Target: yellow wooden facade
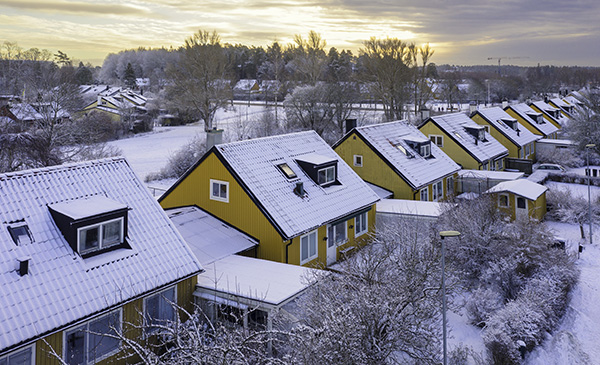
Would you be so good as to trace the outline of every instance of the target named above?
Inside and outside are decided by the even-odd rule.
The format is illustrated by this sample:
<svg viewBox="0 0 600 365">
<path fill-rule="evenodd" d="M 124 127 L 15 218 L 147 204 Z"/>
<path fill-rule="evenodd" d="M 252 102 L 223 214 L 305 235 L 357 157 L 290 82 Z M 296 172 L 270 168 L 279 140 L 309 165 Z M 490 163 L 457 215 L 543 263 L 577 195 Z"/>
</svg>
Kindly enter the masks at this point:
<svg viewBox="0 0 600 365">
<path fill-rule="evenodd" d="M 420 200 L 420 192 L 425 186 L 415 189 L 401 176 L 353 130 L 350 135 L 333 148 L 343 160 L 365 181 L 390 191 L 393 193 L 393 199 L 416 200 Z M 450 184 L 454 192 L 455 190 L 458 173 L 455 173 L 449 176 L 445 176 L 426 186 L 429 190 L 429 200 L 432 200 L 433 183 L 442 180 L 444 193 L 442 199 L 448 198 L 448 178 L 451 178 Z M 362 166 L 355 166 L 354 161 L 354 155 L 362 156 Z"/>
<path fill-rule="evenodd" d="M 508 149 L 509 153 L 507 157 L 517 159 L 522 158 L 531 160 L 536 161 L 536 155 L 535 142 L 530 142 L 530 152 L 528 156 L 525 151 L 525 146 L 520 146 L 516 144 L 499 131 L 484 118 L 478 114 L 471 115 L 471 119 L 480 125 L 488 126 L 489 133 L 505 147 Z M 521 156 L 521 150 L 523 151 Z"/>
<path fill-rule="evenodd" d="M 562 127 L 555 119 L 550 117 L 543 111 L 534 104 L 530 104 L 529 106 L 535 111 L 542 114 L 543 118 L 550 123 L 560 130 Z M 547 137 L 550 138 L 556 138 L 556 137 L 555 133 L 553 137 Z M 562 110 L 561 112 L 559 107 L 555 109 L 559 109 L 560 113 L 562 114 Z"/>
<path fill-rule="evenodd" d="M 429 138 L 433 135 L 439 136 L 443 136 L 443 145 L 438 147 L 464 169 L 479 170 L 483 170 L 483 163 L 487 163 L 487 170 L 491 170 L 495 160 L 488 160 L 481 163 L 477 160 L 443 130 L 430 120 L 423 125 L 419 127 L 419 130 Z M 504 164 L 502 164 L 502 169 L 504 168 Z"/>
<path fill-rule="evenodd" d="M 533 126 L 530 122 L 526 121 L 523 117 L 510 108 L 507 108 L 505 111 L 511 116 L 516 119 L 522 125 L 531 132 L 536 135 L 537 135 L 550 139 L 556 139 L 557 137 L 557 133 L 555 132 L 548 135 L 546 135 Z M 536 112 L 540 112 L 537 109 Z M 534 108 L 533 104 L 531 107 Z M 545 119 L 545 113 L 544 115 L 543 113 L 544 117 Z"/>
<path fill-rule="evenodd" d="M 63 364 L 61 360 L 56 358 L 57 355 L 64 359 L 64 336 L 65 332 L 86 322 L 82 321 L 73 326 L 61 330 L 39 339 L 35 343 L 34 348 L 35 364 L 42 365 L 58 365 Z M 145 298 L 140 298 L 124 304 L 120 309 L 122 314 L 121 321 L 123 333 L 127 338 L 134 339 L 142 339 L 142 332 L 141 328 L 135 328 L 142 324 L 143 302 Z M 178 283 L 176 290 L 178 304 L 189 313 L 193 312 L 194 307 L 192 294 L 195 289 L 197 281 L 197 276 L 193 276 Z M 96 363 L 101 365 L 116 364 L 127 364 L 135 362 L 135 358 L 123 358 L 125 354 L 123 350 Z M 182 319 L 185 319 L 185 315 L 181 311 Z"/>
<path fill-rule="evenodd" d="M 101 106 L 111 110 L 102 109 L 98 108 L 98 101 L 94 101 L 94 102 L 88 105 L 82 109 L 82 112 L 85 113 L 93 111 L 104 113 L 110 117 L 112 121 L 121 121 L 121 116 L 119 111 L 119 107 L 111 103 L 105 101 Z"/>
<path fill-rule="evenodd" d="M 499 209 L 508 215 L 513 220 L 517 219 L 517 199 L 518 195 L 511 192 L 499 192 L 494 194 L 494 199 Z M 543 219 L 547 211 L 546 194 L 544 191 L 536 200 L 531 200 L 523 197 L 527 203 L 527 207 L 528 217 L 532 219 L 536 219 L 540 221 Z M 501 196 L 503 195 L 508 197 L 508 206 L 506 207 L 501 205 Z"/>
<path fill-rule="evenodd" d="M 199 207 L 240 230 L 246 234 L 258 240 L 259 244 L 256 250 L 256 257 L 278 262 L 300 265 L 300 245 L 301 235 L 294 237 L 290 240 L 283 237 L 247 192 L 212 150 L 178 185 L 165 196 L 161 197 L 160 204 L 164 209 L 194 205 Z M 326 265 L 326 250 L 327 224 L 318 228 L 318 258 L 305 263 L 302 265 L 316 267 Z M 224 181 L 229 184 L 229 193 L 228 202 L 214 200 L 210 199 L 210 179 Z M 350 226 L 356 227 L 352 218 L 347 231 L 348 240 L 345 244 L 338 246 L 338 260 L 343 251 L 351 246 L 361 245 L 367 242 L 368 233 L 355 239 L 353 230 Z M 368 213 L 369 232 L 373 232 L 375 225 L 375 206 L 373 205 Z"/>
</svg>

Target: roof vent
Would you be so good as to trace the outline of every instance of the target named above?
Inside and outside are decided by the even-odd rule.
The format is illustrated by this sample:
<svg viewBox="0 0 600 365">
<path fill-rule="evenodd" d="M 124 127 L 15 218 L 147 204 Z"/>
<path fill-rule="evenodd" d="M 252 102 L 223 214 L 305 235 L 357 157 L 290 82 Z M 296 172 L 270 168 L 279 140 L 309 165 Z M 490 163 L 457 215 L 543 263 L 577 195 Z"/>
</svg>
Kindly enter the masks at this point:
<svg viewBox="0 0 600 365">
<path fill-rule="evenodd" d="M 302 197 L 305 195 L 304 187 L 303 186 L 303 182 L 298 182 L 297 181 L 296 186 L 294 190 L 294 193 L 299 196 Z"/>
<path fill-rule="evenodd" d="M 18 258 L 19 263 L 19 267 L 18 272 L 20 276 L 24 276 L 28 274 L 29 268 L 29 262 L 31 259 L 31 257 L 22 257 Z"/>
</svg>

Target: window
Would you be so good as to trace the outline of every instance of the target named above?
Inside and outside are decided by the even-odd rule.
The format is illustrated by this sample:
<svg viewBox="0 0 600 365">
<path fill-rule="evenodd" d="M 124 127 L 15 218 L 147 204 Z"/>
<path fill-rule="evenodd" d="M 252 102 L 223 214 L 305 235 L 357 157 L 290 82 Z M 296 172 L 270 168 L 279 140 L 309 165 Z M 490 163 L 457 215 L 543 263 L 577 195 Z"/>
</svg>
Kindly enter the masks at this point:
<svg viewBox="0 0 600 365">
<path fill-rule="evenodd" d="M 497 160 L 496 161 L 496 165 L 498 171 L 499 169 L 499 171 L 503 169 L 503 159 L 499 159 Z"/>
<path fill-rule="evenodd" d="M 508 195 L 504 194 L 500 194 L 499 197 L 499 201 L 498 203 L 500 207 L 509 207 L 509 199 Z"/>
<path fill-rule="evenodd" d="M 517 208 L 522 209 L 526 209 L 526 202 L 525 198 L 521 197 L 517 197 Z"/>
<path fill-rule="evenodd" d="M 439 135 L 430 135 L 430 140 L 439 147 L 443 147 L 443 136 Z"/>
<path fill-rule="evenodd" d="M 328 240 L 329 245 L 334 244 L 338 246 L 346 242 L 347 240 L 347 225 L 345 221 L 333 225 L 329 225 L 328 230 Z"/>
<path fill-rule="evenodd" d="M 283 163 L 276 166 L 280 169 L 280 170 L 288 179 L 292 179 L 297 177 L 296 173 L 291 169 L 287 163 Z"/>
<path fill-rule="evenodd" d="M 362 213 L 355 217 L 355 237 L 357 237 L 365 233 L 367 233 L 368 229 L 368 213 L 367 212 L 363 213 Z"/>
<path fill-rule="evenodd" d="M 530 146 L 528 143 L 525 147 L 525 156 L 529 156 L 530 154 Z"/>
<path fill-rule="evenodd" d="M 354 155 L 353 158 L 353 162 L 354 166 L 358 167 L 362 167 L 363 165 L 363 159 L 362 155 Z"/>
<path fill-rule="evenodd" d="M 519 151 L 519 155 L 522 160 L 524 157 L 524 148 L 520 148 Z"/>
<path fill-rule="evenodd" d="M 488 125 L 484 125 L 485 132 L 486 131 L 489 135 L 490 131 L 490 126 Z"/>
<path fill-rule="evenodd" d="M 396 148 L 399 149 L 404 155 L 408 155 L 407 151 L 402 145 L 398 144 L 397 143 Z"/>
<path fill-rule="evenodd" d="M 303 264 L 311 260 L 312 260 L 318 256 L 317 247 L 317 230 L 309 233 L 301 237 L 301 264 Z"/>
<path fill-rule="evenodd" d="M 419 154 L 423 157 L 429 157 L 431 154 L 431 148 L 429 143 L 425 143 L 427 144 L 422 144 L 420 147 Z"/>
<path fill-rule="evenodd" d="M 323 185 L 334 182 L 335 180 L 335 166 L 331 166 L 318 170 L 318 175 L 317 173 L 318 178 L 317 182 L 319 185 Z"/>
<path fill-rule="evenodd" d="M 114 330 L 121 332 L 121 311 L 117 310 L 78 327 L 65 332 L 65 341 L 64 346 L 65 362 L 68 364 L 83 364 L 94 363 L 110 356 L 118 352 L 120 345 L 120 340 L 104 335 L 114 333 Z"/>
<path fill-rule="evenodd" d="M 454 184 L 453 177 L 448 177 L 446 183 L 447 181 L 447 193 L 448 195 L 452 195 L 454 192 Z"/>
<path fill-rule="evenodd" d="M 10 354 L 0 358 L 0 365 L 19 365 L 34 364 L 34 359 L 33 355 L 34 351 L 32 345 L 24 349 L 18 350 Z"/>
<path fill-rule="evenodd" d="M 482 168 L 480 168 L 484 171 L 487 171 L 488 169 L 488 162 L 486 162 L 482 164 Z"/>
<path fill-rule="evenodd" d="M 420 190 L 420 200 L 423 201 L 427 201 L 429 200 L 428 187 L 426 187 Z"/>
<path fill-rule="evenodd" d="M 439 181 L 432 184 L 432 197 L 433 201 L 437 201 L 443 198 L 443 184 L 442 180 Z"/>
<path fill-rule="evenodd" d="M 222 181 L 210 179 L 210 199 L 224 202 L 228 202 L 229 200 L 228 194 L 229 190 L 229 183 L 225 181 Z"/>
<path fill-rule="evenodd" d="M 109 221 L 89 226 L 78 228 L 78 251 L 80 254 L 84 254 L 108 248 L 112 246 L 120 245 L 123 241 L 123 230 L 124 218 L 118 218 Z"/>
<path fill-rule="evenodd" d="M 19 246 L 25 244 L 33 242 L 33 240 L 31 236 L 31 232 L 26 224 L 21 224 L 14 226 L 8 226 L 8 230 L 15 244 Z M 1 362 L 0 365 L 4 365 Z"/>
<path fill-rule="evenodd" d="M 176 302 L 175 287 L 170 288 L 162 291 L 144 299 L 144 313 L 148 326 L 146 329 L 146 333 L 151 333 L 157 331 L 159 328 L 155 326 L 165 325 L 167 322 L 175 320 L 175 309 L 172 304 Z"/>
</svg>

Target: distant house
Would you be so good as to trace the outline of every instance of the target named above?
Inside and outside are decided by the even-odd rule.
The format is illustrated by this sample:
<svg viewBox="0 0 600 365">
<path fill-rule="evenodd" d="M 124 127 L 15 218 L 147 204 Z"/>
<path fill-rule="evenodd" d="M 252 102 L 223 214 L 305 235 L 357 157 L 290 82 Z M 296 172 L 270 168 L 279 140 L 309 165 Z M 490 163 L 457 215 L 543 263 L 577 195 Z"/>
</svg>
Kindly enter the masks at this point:
<svg viewBox="0 0 600 365">
<path fill-rule="evenodd" d="M 0 279 L 2 286 L 0 301 L 0 364 L 58 364 L 62 362 L 52 356 L 53 351 L 67 364 L 126 363 L 120 340 L 105 336 L 115 329 L 128 338 L 139 338 L 153 333 L 152 325 L 176 317 L 170 300 L 189 310 L 193 310 L 192 296 L 201 266 L 166 215 L 123 158 L 115 158 L 4 174 L 0 175 Z M 144 316 L 149 324 L 145 334 L 135 326 L 142 323 Z"/>
<path fill-rule="evenodd" d="M 570 104 L 566 102 L 560 98 L 553 98 L 548 101 L 549 105 L 559 109 L 563 115 L 564 116 L 570 119 L 573 119 L 575 111 L 575 106 Z"/>
<path fill-rule="evenodd" d="M 259 93 L 260 89 L 258 80 L 252 79 L 242 79 L 237 82 L 233 88 L 233 94 L 235 99 L 250 99 L 252 95 Z"/>
<path fill-rule="evenodd" d="M 508 149 L 509 153 L 508 157 L 515 159 L 525 159 L 535 161 L 535 142 L 542 137 L 534 134 L 530 131 L 515 118 L 499 107 L 492 107 L 475 110 L 470 116 L 477 124 L 483 125 L 492 136 Z"/>
<path fill-rule="evenodd" d="M 552 106 L 545 101 L 534 101 L 529 104 L 529 107 L 538 112 L 542 114 L 545 120 L 553 124 L 559 130 L 563 127 L 568 123 L 569 119 L 562 114 L 560 109 Z"/>
<path fill-rule="evenodd" d="M 549 139 L 557 139 L 557 134 L 560 128 L 555 125 L 559 122 L 554 117 L 552 123 L 543 113 L 536 110 L 524 103 L 520 103 L 507 106 L 504 110 L 510 115 L 518 120 L 518 122 L 533 134 Z M 558 113 L 560 113 L 558 109 L 552 108 Z"/>
<path fill-rule="evenodd" d="M 504 211 L 513 219 L 524 219 L 533 218 L 541 221 L 545 215 L 547 210 L 546 201 L 546 192 L 549 188 L 526 179 L 518 179 L 516 180 L 502 182 L 489 189 L 486 193 L 495 195 L 498 208 Z"/>
<path fill-rule="evenodd" d="M 394 199 L 400 199 L 430 201 L 440 201 L 453 194 L 456 180 L 456 175 L 460 168 L 457 164 L 426 136 L 415 127 L 404 121 L 396 121 L 387 123 L 377 124 L 354 128 L 334 145 L 334 149 L 352 168 L 363 180 L 367 182 L 392 192 Z"/>
<path fill-rule="evenodd" d="M 357 245 L 366 243 L 375 223 L 375 203 L 380 199 L 326 143 L 313 131 L 302 132 L 217 145 L 211 149 L 158 200 L 165 209 L 193 205 L 197 206 L 258 241 L 254 255 L 258 258 L 299 265 L 326 265 L 334 263 L 343 253 Z"/>
<path fill-rule="evenodd" d="M 98 111 L 106 114 L 116 121 L 125 118 L 132 118 L 137 115 L 144 114 L 147 112 L 146 106 L 147 98 L 128 89 L 124 89 L 105 86 L 103 90 L 98 90 L 98 88 L 84 89 L 82 93 L 87 96 L 92 95 L 97 91 L 97 97 L 81 109 L 84 113 L 92 111 Z"/>
<path fill-rule="evenodd" d="M 508 154 L 508 150 L 486 131 L 484 126 L 477 124 L 464 113 L 451 113 L 432 117 L 427 119 L 418 129 L 425 135 L 444 152 L 464 169 L 483 170 L 490 170 L 495 171 L 504 169 L 504 159 Z"/>
<path fill-rule="evenodd" d="M 14 103 L 10 104 L 6 104 L 0 107 L 0 116 L 6 117 L 12 120 L 25 126 L 29 126 L 35 123 L 44 119 L 44 116 L 29 103 Z"/>
</svg>

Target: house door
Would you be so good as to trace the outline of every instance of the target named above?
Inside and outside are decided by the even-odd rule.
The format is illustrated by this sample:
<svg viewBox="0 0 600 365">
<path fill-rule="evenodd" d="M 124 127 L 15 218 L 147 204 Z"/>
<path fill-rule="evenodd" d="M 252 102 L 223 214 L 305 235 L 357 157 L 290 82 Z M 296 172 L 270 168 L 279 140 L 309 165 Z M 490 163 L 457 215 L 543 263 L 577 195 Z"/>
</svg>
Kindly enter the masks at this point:
<svg viewBox="0 0 600 365">
<path fill-rule="evenodd" d="M 528 216 L 527 201 L 525 198 L 517 196 L 516 199 L 516 218 L 518 219 L 527 218 Z"/>
<path fill-rule="evenodd" d="M 337 246 L 335 236 L 336 238 L 335 231 L 335 226 L 328 226 L 327 237 L 327 264 L 328 266 L 336 262 L 337 260 Z"/>
</svg>

